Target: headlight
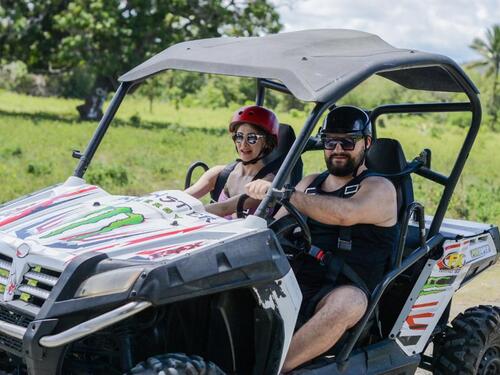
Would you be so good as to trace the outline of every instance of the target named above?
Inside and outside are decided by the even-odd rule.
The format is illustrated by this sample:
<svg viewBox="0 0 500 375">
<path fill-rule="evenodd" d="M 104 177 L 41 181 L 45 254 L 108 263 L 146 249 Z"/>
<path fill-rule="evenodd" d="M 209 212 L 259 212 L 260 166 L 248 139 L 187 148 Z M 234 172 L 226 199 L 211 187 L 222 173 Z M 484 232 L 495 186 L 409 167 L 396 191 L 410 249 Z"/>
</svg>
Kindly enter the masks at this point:
<svg viewBox="0 0 500 375">
<path fill-rule="evenodd" d="M 75 294 L 75 298 L 95 296 L 105 295 L 127 291 L 132 286 L 144 269 L 136 267 L 127 267 L 104 272 L 93 276 L 81 283 Z"/>
</svg>

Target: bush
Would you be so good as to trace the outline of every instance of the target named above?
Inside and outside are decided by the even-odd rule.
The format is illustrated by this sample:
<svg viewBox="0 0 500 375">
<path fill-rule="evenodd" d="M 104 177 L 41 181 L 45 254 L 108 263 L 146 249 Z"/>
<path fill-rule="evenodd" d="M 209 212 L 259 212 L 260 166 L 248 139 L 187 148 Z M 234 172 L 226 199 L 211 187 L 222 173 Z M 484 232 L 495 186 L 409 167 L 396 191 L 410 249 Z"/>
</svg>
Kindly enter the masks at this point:
<svg viewBox="0 0 500 375">
<path fill-rule="evenodd" d="M 141 119 L 139 114 L 137 113 L 130 117 L 130 125 L 134 127 L 140 127 L 141 125 Z"/>
<path fill-rule="evenodd" d="M 31 174 L 37 177 L 51 174 L 52 168 L 50 165 L 40 164 L 35 164 L 37 163 L 33 164 L 28 164 L 27 171 L 28 174 Z"/>
<path fill-rule="evenodd" d="M 21 78 L 15 88 L 15 91 L 21 93 L 33 96 L 46 96 L 50 95 L 47 89 L 46 81 L 46 77 L 42 75 L 28 74 Z"/>
<path fill-rule="evenodd" d="M 128 177 L 127 172 L 124 168 L 120 166 L 116 166 L 106 167 L 99 164 L 95 164 L 86 174 L 86 181 L 91 184 L 102 186 L 123 186 L 127 185 L 129 181 Z"/>
<path fill-rule="evenodd" d="M 54 93 L 47 89 L 47 77 L 43 75 L 33 74 L 29 74 L 27 70 L 26 64 L 20 61 L 16 61 L 3 65 L 0 69 L 0 88 L 2 88 L 33 96 L 48 96 L 54 94 Z"/>
<path fill-rule="evenodd" d="M 73 70 L 64 74 L 50 77 L 48 85 L 50 89 L 56 95 L 71 98 L 85 98 L 93 91 L 96 81 L 96 75 L 89 69 L 85 69 L 85 67 L 78 67 Z"/>
<path fill-rule="evenodd" d="M 210 82 L 202 88 L 199 94 L 198 99 L 201 106 L 210 108 L 215 109 L 221 107 L 226 107 L 227 105 L 226 101 L 223 94 L 222 90 L 216 87 L 213 83 L 214 82 Z"/>
<path fill-rule="evenodd" d="M 10 90 L 14 90 L 22 79 L 28 74 L 26 64 L 20 61 L 15 61 L 4 65 L 3 63 L 0 69 L 0 88 L 2 88 Z"/>
<path fill-rule="evenodd" d="M 21 148 L 18 146 L 14 148 L 7 148 L 1 151 L 0 153 L 0 157 L 8 158 L 13 157 L 21 157 L 23 153 Z"/>
</svg>

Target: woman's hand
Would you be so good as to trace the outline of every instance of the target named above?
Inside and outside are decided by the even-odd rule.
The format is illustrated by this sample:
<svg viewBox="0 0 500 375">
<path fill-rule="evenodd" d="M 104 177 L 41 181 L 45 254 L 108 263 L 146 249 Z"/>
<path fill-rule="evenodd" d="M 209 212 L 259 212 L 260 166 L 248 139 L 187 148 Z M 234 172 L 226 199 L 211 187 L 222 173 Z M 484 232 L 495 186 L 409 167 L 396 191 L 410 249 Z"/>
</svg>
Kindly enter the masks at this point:
<svg viewBox="0 0 500 375">
<path fill-rule="evenodd" d="M 270 181 L 259 179 L 260 180 L 253 181 L 245 185 L 245 190 L 246 194 L 252 198 L 256 199 L 261 200 L 265 197 L 272 184 Z"/>
</svg>

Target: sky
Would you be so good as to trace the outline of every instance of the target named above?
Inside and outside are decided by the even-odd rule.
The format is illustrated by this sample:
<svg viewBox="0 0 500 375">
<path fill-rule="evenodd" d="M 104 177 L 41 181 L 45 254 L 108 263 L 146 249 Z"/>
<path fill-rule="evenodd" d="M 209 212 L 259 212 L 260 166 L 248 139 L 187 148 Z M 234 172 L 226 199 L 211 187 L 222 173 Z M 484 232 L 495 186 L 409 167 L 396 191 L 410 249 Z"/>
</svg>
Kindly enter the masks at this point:
<svg viewBox="0 0 500 375">
<path fill-rule="evenodd" d="M 472 61 L 481 57 L 469 47 L 475 37 L 484 38 L 486 29 L 496 23 L 500 25 L 500 0 L 274 0 L 284 26 L 284 31 L 324 28 L 343 28 L 360 30 L 376 34 L 395 47 L 408 48 L 447 55 L 460 63 Z"/>
</svg>

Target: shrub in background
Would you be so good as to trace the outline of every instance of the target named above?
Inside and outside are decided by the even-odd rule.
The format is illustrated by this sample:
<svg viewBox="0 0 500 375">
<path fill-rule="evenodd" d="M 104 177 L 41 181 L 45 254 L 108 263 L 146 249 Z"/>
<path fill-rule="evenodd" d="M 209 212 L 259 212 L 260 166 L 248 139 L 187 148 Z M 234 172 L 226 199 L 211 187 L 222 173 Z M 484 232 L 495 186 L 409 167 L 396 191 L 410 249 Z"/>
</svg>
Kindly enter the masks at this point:
<svg viewBox="0 0 500 375">
<path fill-rule="evenodd" d="M 1 61 L 0 68 L 0 88 L 10 90 L 14 90 L 19 83 L 28 73 L 26 64 L 20 61 L 16 61 L 8 63 Z"/>
</svg>

